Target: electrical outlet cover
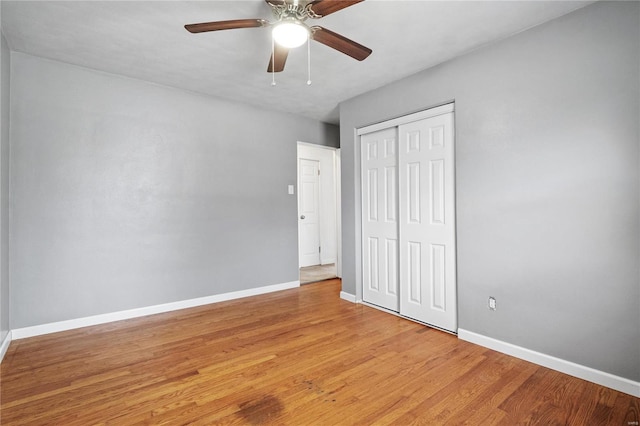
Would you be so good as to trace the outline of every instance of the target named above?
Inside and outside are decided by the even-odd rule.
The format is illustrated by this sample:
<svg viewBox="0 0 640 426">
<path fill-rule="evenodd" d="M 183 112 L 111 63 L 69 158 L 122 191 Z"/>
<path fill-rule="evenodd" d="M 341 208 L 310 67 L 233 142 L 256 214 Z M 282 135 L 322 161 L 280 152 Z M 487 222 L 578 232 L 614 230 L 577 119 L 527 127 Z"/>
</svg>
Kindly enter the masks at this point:
<svg viewBox="0 0 640 426">
<path fill-rule="evenodd" d="M 493 297 L 489 297 L 488 304 L 490 310 L 496 310 L 496 299 Z"/>
</svg>

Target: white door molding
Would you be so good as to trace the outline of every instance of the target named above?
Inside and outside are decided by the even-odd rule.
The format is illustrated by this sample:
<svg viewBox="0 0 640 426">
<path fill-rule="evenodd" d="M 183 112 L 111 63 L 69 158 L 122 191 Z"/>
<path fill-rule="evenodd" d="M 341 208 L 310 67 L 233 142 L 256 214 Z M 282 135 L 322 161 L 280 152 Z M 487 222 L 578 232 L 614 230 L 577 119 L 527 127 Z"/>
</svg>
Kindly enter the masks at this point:
<svg viewBox="0 0 640 426">
<path fill-rule="evenodd" d="M 392 127 L 396 127 L 402 125 L 432 117 L 448 113 L 454 111 L 454 103 L 448 103 L 443 105 L 414 113 L 373 124 L 356 129 L 356 135 L 360 136 L 364 134 Z"/>
<path fill-rule="evenodd" d="M 338 252 L 341 240 L 338 233 L 340 225 L 339 195 L 340 174 L 336 148 L 312 144 L 298 141 L 297 146 L 298 165 L 301 159 L 317 160 L 320 164 L 319 191 L 320 248 L 320 264 L 327 264 L 336 263 L 338 271 L 340 261 Z M 298 218 L 302 212 L 298 210 Z M 299 238 L 299 248 L 302 244 Z M 300 196 L 300 187 L 297 192 Z M 303 266 L 301 261 L 298 266 Z M 302 260 L 301 254 L 298 260 Z"/>
</svg>

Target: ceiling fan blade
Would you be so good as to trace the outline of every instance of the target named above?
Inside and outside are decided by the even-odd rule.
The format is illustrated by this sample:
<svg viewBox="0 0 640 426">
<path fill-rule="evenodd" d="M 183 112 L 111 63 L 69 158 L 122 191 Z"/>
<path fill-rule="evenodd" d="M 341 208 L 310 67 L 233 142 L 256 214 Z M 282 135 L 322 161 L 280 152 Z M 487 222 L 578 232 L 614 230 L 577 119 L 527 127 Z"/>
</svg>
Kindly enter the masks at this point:
<svg viewBox="0 0 640 426">
<path fill-rule="evenodd" d="M 338 11 L 363 1 L 365 0 L 315 0 L 310 3 L 310 8 L 318 17 L 322 17 Z"/>
<path fill-rule="evenodd" d="M 273 56 L 270 56 L 270 60 L 267 72 L 271 73 L 274 72 L 283 72 L 285 64 L 289 51 L 289 49 L 281 46 L 274 42 L 274 52 Z M 275 64 L 273 63 L 275 58 Z"/>
<path fill-rule="evenodd" d="M 267 25 L 267 21 L 260 19 L 242 19 L 238 20 L 233 20 L 209 22 L 185 25 L 186 30 L 192 33 L 208 32 L 213 31 L 235 29 L 246 28 L 261 27 Z"/>
<path fill-rule="evenodd" d="M 360 61 L 366 59 L 372 52 L 372 50 L 339 34 L 319 26 L 311 27 L 311 38 L 316 41 L 339 51 Z"/>
</svg>

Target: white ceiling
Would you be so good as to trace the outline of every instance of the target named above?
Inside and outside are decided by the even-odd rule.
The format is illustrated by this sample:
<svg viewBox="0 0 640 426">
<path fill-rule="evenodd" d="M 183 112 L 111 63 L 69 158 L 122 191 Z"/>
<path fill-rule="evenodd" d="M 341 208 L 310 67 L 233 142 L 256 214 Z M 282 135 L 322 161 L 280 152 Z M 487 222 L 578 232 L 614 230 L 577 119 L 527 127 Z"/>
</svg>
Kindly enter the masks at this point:
<svg viewBox="0 0 640 426">
<path fill-rule="evenodd" d="M 232 19 L 257 18 L 272 20 L 271 8 L 262 0 L 230 1 L 5 1 L 1 2 L 2 28 L 11 50 L 255 105 L 261 107 L 292 113 L 331 123 L 338 123 L 338 104 L 342 101 L 448 60 L 481 46 L 509 36 L 587 5 L 593 1 L 421 1 L 367 0 L 310 23 L 330 29 L 373 49 L 372 55 L 361 63 L 319 43 L 311 43 L 311 86 L 307 86 L 306 47 L 291 51 L 284 72 L 276 74 L 276 86 L 271 86 L 271 75 L 266 72 L 272 46 L 268 28 L 239 29 L 197 34 L 187 33 L 183 24 Z"/>
</svg>

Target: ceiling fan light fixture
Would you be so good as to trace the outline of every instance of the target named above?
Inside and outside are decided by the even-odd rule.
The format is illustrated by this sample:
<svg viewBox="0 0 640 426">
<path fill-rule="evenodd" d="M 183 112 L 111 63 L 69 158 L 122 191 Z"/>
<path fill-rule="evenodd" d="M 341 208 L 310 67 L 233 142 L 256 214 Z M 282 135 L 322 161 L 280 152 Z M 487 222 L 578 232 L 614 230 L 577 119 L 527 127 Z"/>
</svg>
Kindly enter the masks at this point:
<svg viewBox="0 0 640 426">
<path fill-rule="evenodd" d="M 307 27 L 298 21 L 292 20 L 284 21 L 275 26 L 272 31 L 272 35 L 276 43 L 287 48 L 292 48 L 299 47 L 307 41 L 309 37 L 309 31 Z"/>
</svg>

